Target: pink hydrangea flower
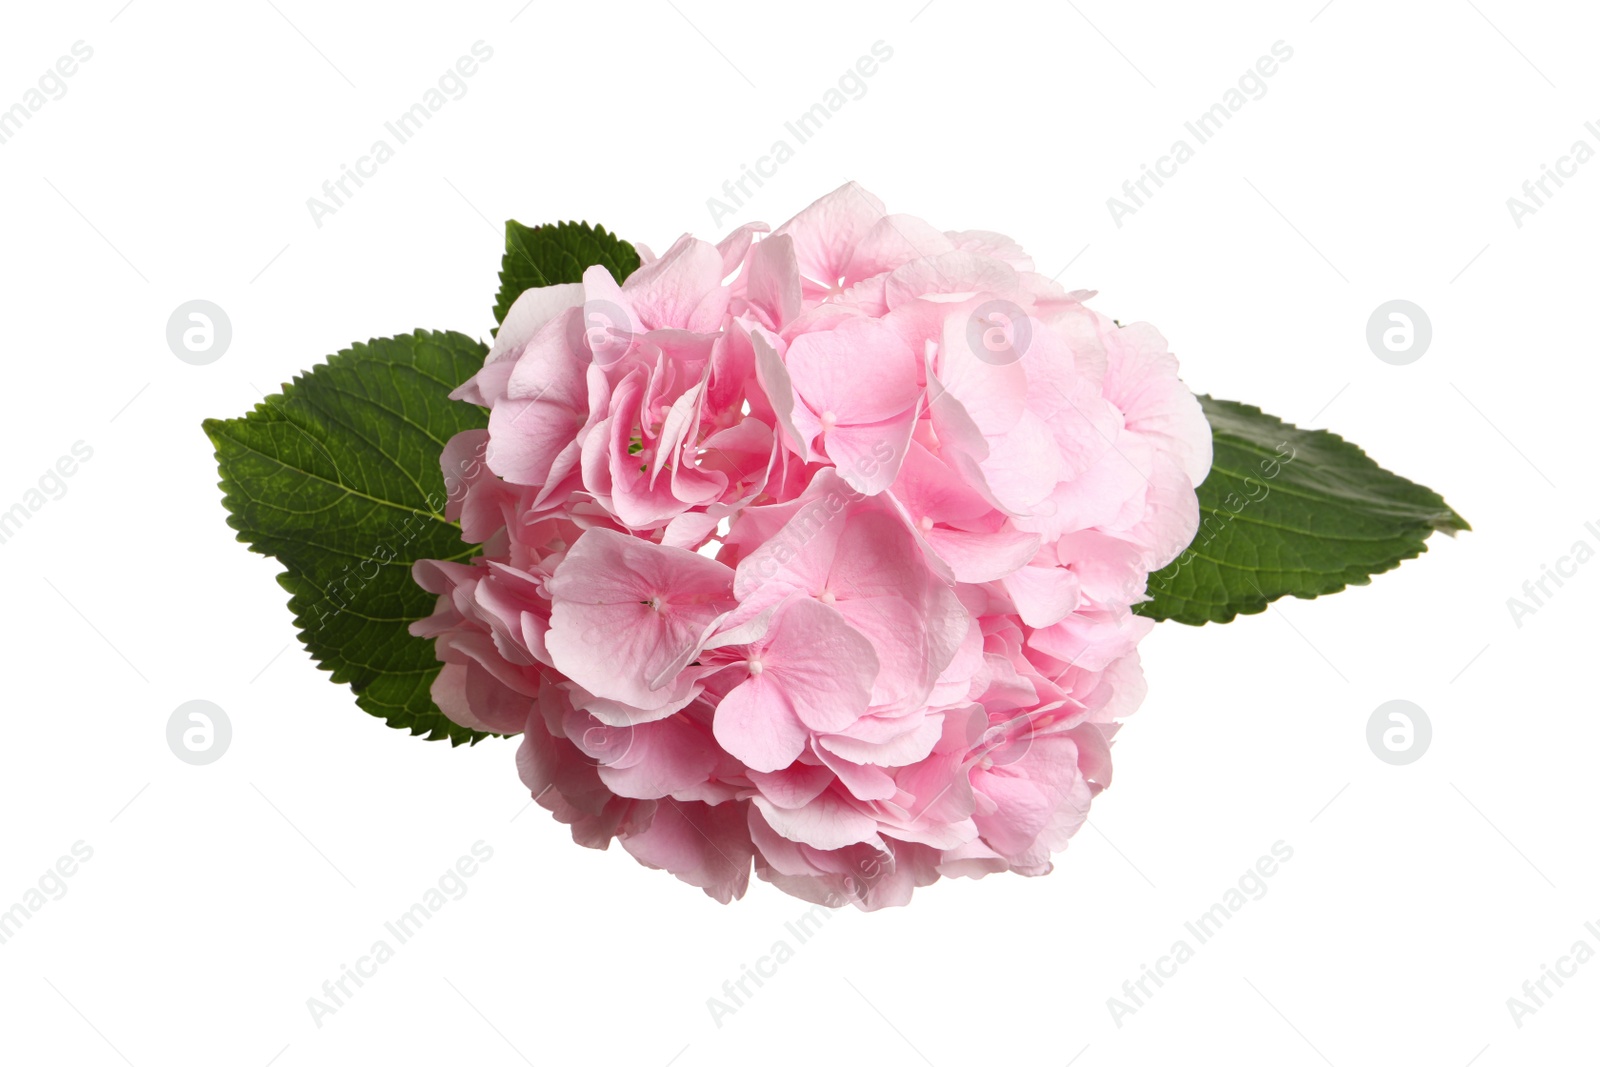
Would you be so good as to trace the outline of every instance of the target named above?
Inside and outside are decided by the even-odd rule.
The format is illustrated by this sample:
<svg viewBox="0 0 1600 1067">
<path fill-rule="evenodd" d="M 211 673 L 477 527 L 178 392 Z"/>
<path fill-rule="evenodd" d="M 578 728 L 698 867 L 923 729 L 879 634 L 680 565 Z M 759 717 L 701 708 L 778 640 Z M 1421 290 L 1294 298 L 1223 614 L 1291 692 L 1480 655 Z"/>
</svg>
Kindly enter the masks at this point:
<svg viewBox="0 0 1600 1067">
<path fill-rule="evenodd" d="M 745 893 L 751 872 L 805 900 L 870 909 L 908 902 L 913 889 L 944 877 L 1045 873 L 1110 780 L 1110 738 L 1145 695 L 1136 645 L 1152 624 L 1132 613 L 1149 576 L 1189 544 L 1199 519 L 1194 490 L 1211 465 L 1209 428 L 1161 335 L 1143 323 L 1120 327 L 1037 272 L 1017 244 L 995 233 L 940 231 L 846 184 L 774 231 L 746 225 L 716 246 L 687 235 L 619 285 L 603 267 L 588 269 L 582 283 L 528 290 L 512 306 L 482 369 L 453 395 L 490 409 L 489 430 L 460 434 L 443 453 L 452 517 L 483 551 L 468 563 L 420 562 L 415 579 L 439 597 L 437 613 L 412 628 L 438 643 L 437 706 L 458 724 L 521 737 L 517 769 L 534 798 L 592 848 L 617 840 L 634 856 L 726 902 Z"/>
</svg>

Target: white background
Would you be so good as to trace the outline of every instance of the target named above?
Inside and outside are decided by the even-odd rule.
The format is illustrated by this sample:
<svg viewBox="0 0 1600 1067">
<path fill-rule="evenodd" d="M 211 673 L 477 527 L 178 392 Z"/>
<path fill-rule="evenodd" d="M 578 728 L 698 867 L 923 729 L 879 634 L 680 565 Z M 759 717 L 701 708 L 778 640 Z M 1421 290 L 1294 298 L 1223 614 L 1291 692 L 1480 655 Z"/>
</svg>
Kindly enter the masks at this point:
<svg viewBox="0 0 1600 1067">
<path fill-rule="evenodd" d="M 94 55 L 0 151 L 4 371 L 0 511 L 20 501 L 78 440 L 94 454 L 0 551 L 6 594 L 0 909 L 17 902 L 79 840 L 94 854 L 0 951 L 0 1060 L 76 1064 L 595 1063 L 620 1064 L 976 1063 L 1524 1064 L 1592 1062 L 1600 961 L 1586 965 L 1518 1028 L 1505 1002 L 1600 922 L 1593 616 L 1600 562 L 1586 564 L 1518 627 L 1506 602 L 1600 523 L 1593 464 L 1598 160 L 1516 226 L 1505 202 L 1600 119 L 1594 12 L 1579 4 L 1449 0 L 1202 4 L 734 2 L 363 4 L 102 0 L 9 6 L 0 45 L 0 109 L 82 39 Z M 508 740 L 455 751 L 386 729 L 316 670 L 294 639 L 275 565 L 232 540 L 201 418 L 237 413 L 348 342 L 426 327 L 488 335 L 504 220 L 587 218 L 660 250 L 686 229 L 714 239 L 749 218 L 777 223 L 848 178 L 941 227 L 1001 230 L 1119 319 L 1154 321 L 1172 342 L 1189 385 L 1350 437 L 1388 467 L 1439 490 L 1475 527 L 1363 588 L 1201 630 L 1163 623 L 1143 646 L 1151 695 L 1118 739 L 1116 781 L 1050 877 L 941 882 L 901 910 L 839 913 L 719 1028 L 705 1002 L 780 939 L 805 906 L 761 883 L 728 908 L 623 854 L 582 850 L 525 795 Z M 495 850 L 469 887 L 319 1028 L 306 1004 L 479 839 Z M 1116 227 L 1105 203 L 1281 39 L 1294 56 L 1143 208 Z M 305 205 L 480 39 L 494 56 L 396 157 L 318 228 Z M 1280 839 L 1294 855 L 1229 925 L 1119 1028 L 1106 1005 Z M 732 219 L 716 226 L 706 204 L 881 39 L 893 57 Z M 1396 697 L 1417 702 L 1434 724 L 1431 750 L 1409 767 L 1380 763 L 1364 740 L 1371 711 Z M 222 760 L 193 768 L 167 750 L 168 715 L 197 697 L 225 708 L 235 734 Z M 1370 312 L 1400 297 L 1432 317 L 1432 348 L 1407 367 L 1381 363 L 1364 341 Z M 231 316 L 232 347 L 208 367 L 179 362 L 164 340 L 169 313 L 201 297 Z"/>
</svg>

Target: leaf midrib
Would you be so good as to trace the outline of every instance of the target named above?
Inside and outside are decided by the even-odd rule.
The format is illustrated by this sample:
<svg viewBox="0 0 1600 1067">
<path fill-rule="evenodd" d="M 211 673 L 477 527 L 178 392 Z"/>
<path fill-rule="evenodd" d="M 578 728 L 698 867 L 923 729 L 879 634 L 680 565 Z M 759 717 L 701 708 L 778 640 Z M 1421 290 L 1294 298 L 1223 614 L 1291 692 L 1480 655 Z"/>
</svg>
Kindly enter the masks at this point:
<svg viewBox="0 0 1600 1067">
<path fill-rule="evenodd" d="M 314 480 L 341 490 L 347 494 L 402 512 L 432 519 L 442 524 L 459 529 L 459 524 L 431 511 L 416 508 L 377 497 L 314 472 L 295 467 L 274 456 L 264 452 L 238 437 L 225 434 L 219 429 L 217 434 L 226 436 L 230 442 L 261 458 L 269 461 L 286 471 Z M 311 515 L 316 513 L 295 511 L 281 507 L 276 509 L 292 514 Z M 297 425 L 286 419 L 275 419 L 298 429 Z M 254 502 L 266 504 L 263 500 L 245 495 Z"/>
</svg>

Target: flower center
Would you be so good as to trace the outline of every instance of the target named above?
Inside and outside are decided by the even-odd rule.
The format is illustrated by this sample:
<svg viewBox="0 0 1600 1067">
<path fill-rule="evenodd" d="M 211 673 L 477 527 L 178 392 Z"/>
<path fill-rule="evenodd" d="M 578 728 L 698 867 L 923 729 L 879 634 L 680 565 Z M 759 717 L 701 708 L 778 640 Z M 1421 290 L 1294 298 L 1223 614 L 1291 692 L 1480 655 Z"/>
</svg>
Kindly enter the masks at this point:
<svg viewBox="0 0 1600 1067">
<path fill-rule="evenodd" d="M 753 676 L 758 676 L 764 671 L 765 666 L 761 658 L 757 656 L 751 656 L 747 662 L 747 666 L 749 673 Z"/>
<path fill-rule="evenodd" d="M 837 415 L 831 411 L 824 411 L 820 417 L 821 426 L 824 433 L 832 431 L 835 427 L 837 423 Z"/>
</svg>

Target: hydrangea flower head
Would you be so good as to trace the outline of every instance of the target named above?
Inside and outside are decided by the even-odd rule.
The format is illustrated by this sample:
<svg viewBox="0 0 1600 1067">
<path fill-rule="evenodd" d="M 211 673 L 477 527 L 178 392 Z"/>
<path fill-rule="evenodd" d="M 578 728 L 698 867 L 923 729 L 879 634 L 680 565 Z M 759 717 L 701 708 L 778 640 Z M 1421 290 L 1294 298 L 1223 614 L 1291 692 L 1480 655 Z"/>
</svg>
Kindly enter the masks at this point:
<svg viewBox="0 0 1600 1067">
<path fill-rule="evenodd" d="M 1161 335 L 1145 324 L 1121 327 L 1039 273 L 1014 241 L 986 231 L 948 232 L 897 214 L 852 182 L 774 230 L 748 224 L 715 245 L 686 235 L 619 284 L 600 266 L 579 283 L 527 290 L 509 311 L 481 370 L 453 396 L 489 408 L 488 430 L 458 434 L 443 455 L 452 518 L 482 551 L 468 562 L 423 561 L 414 574 L 439 604 L 412 632 L 435 639 L 442 665 L 432 696 L 448 717 L 472 729 L 521 736 L 517 768 L 534 798 L 591 848 L 611 843 L 726 902 L 745 893 L 752 873 L 807 901 L 872 909 L 906 903 L 915 888 L 945 877 L 1046 873 L 1110 780 L 1110 739 L 1145 695 L 1136 645 L 1153 624 L 1132 612 L 1151 573 L 1176 558 L 1197 530 L 1196 487 L 1211 466 L 1211 432 Z"/>
</svg>

